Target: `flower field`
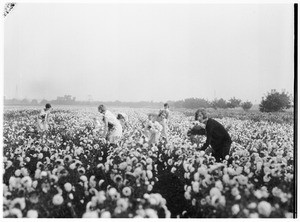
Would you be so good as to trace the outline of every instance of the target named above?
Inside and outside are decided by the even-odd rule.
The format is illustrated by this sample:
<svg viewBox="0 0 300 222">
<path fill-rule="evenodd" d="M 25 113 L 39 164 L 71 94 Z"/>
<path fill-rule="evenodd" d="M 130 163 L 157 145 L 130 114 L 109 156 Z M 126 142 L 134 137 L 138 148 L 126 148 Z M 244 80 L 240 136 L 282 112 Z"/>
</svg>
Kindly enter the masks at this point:
<svg viewBox="0 0 300 222">
<path fill-rule="evenodd" d="M 142 121 L 147 119 L 148 109 L 122 109 L 121 111 L 128 114 L 130 126 L 126 128 L 120 146 L 108 146 L 92 126 L 92 118 L 97 115 L 97 108 L 56 109 L 51 113 L 50 130 L 47 134 L 36 134 L 35 129 L 35 121 L 38 110 L 31 108 L 16 108 L 4 110 L 3 141 L 3 217 L 79 218 L 83 217 L 122 218 L 164 218 L 177 217 L 182 218 L 287 217 L 293 217 L 294 207 L 294 132 L 292 123 L 280 123 L 230 118 L 215 119 L 226 127 L 233 141 L 231 148 L 232 164 L 228 164 L 226 159 L 223 163 L 216 163 L 208 152 L 196 151 L 197 144 L 192 144 L 186 135 L 191 123 L 192 117 L 188 117 L 180 112 L 172 111 L 169 123 L 169 142 L 162 140 L 157 146 L 149 147 L 142 133 Z M 201 145 L 207 138 L 201 137 L 197 139 Z M 111 110 L 116 113 L 121 110 Z"/>
</svg>

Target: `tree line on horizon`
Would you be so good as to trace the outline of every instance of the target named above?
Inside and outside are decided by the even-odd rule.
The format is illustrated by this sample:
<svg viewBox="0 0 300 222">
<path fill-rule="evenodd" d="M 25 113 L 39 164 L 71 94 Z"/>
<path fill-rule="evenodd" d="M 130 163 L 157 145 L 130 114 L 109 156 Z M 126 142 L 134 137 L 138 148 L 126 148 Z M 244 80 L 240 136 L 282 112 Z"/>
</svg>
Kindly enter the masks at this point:
<svg viewBox="0 0 300 222">
<path fill-rule="evenodd" d="M 122 107 L 143 108 L 161 108 L 164 103 L 162 102 L 145 101 L 133 102 L 109 101 L 105 102 L 101 101 L 76 101 L 76 97 L 70 95 L 66 95 L 62 97 L 58 97 L 56 100 L 48 100 L 44 99 L 39 102 L 37 99 L 28 100 L 28 99 L 4 99 L 4 105 L 45 105 L 46 103 L 50 103 L 54 105 L 77 105 L 92 106 L 96 106 L 100 104 L 104 104 L 108 106 Z M 178 108 L 195 109 L 202 108 L 225 109 L 231 108 L 232 109 L 240 107 L 247 111 L 252 108 L 253 104 L 249 101 L 243 101 L 232 96 L 228 101 L 222 98 L 210 101 L 202 98 L 188 98 L 183 100 L 173 101 L 166 101 L 171 107 Z M 292 105 L 292 100 L 291 95 L 284 91 L 280 93 L 275 90 L 271 90 L 265 97 L 263 97 L 258 109 L 262 112 L 282 111 L 291 107 Z"/>
</svg>

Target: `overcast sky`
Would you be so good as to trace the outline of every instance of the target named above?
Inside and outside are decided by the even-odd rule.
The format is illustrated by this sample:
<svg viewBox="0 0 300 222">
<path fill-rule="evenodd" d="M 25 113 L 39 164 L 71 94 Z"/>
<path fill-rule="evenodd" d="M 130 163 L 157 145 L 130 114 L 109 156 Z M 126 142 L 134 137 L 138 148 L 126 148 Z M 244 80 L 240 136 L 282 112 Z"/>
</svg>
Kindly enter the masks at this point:
<svg viewBox="0 0 300 222">
<path fill-rule="evenodd" d="M 54 99 L 58 96 L 69 94 L 76 96 L 78 100 L 86 100 L 90 94 L 94 100 L 108 101 L 112 100 L 129 101 L 163 101 L 197 97 L 209 99 L 220 98 L 229 99 L 234 96 L 241 99 L 259 103 L 262 96 L 272 89 L 293 91 L 293 4 L 246 5 L 228 4 L 115 4 L 57 4 L 19 3 L 4 20 L 4 95 L 8 98 L 15 97 L 33 99 Z"/>
</svg>

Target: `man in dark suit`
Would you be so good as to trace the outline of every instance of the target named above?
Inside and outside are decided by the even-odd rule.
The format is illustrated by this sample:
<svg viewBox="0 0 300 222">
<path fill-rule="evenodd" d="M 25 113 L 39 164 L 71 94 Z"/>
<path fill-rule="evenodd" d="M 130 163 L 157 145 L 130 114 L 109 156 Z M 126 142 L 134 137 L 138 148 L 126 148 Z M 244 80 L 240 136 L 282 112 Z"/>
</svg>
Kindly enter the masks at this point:
<svg viewBox="0 0 300 222">
<path fill-rule="evenodd" d="M 206 150 L 206 149 L 210 144 L 214 152 L 212 154 L 215 158 L 217 162 L 221 162 L 224 158 L 225 160 L 226 155 L 229 155 L 230 147 L 232 142 L 230 136 L 227 131 L 223 126 L 223 125 L 218 122 L 215 120 L 207 117 L 206 111 L 204 109 L 200 109 L 196 111 L 195 116 L 195 120 L 199 122 L 200 122 L 200 124 L 195 126 L 189 131 L 188 135 L 205 135 L 206 133 L 207 138 L 205 143 L 204 144 L 200 149 L 201 150 Z M 205 124 L 202 126 L 200 125 Z"/>
</svg>

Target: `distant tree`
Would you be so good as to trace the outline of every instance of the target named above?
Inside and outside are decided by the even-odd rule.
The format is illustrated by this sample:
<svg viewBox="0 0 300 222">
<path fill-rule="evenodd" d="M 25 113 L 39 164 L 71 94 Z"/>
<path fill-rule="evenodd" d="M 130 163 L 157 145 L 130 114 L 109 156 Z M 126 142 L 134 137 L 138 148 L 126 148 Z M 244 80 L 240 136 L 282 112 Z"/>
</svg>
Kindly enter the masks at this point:
<svg viewBox="0 0 300 222">
<path fill-rule="evenodd" d="M 291 107 L 291 104 L 290 95 L 284 91 L 281 93 L 280 93 L 273 89 L 274 90 L 271 90 L 266 97 L 266 98 L 263 97 L 261 102 L 259 106 L 259 110 L 262 112 L 273 112 L 282 111 Z"/>
<path fill-rule="evenodd" d="M 21 100 L 21 104 L 26 105 L 30 104 L 29 100 L 25 98 Z"/>
<path fill-rule="evenodd" d="M 31 101 L 31 105 L 38 105 L 38 103 L 37 99 L 34 99 Z"/>
<path fill-rule="evenodd" d="M 46 104 L 47 102 L 48 104 L 48 100 L 44 99 L 40 102 L 40 106 L 41 105 L 45 106 Z"/>
<path fill-rule="evenodd" d="M 222 99 L 216 99 L 211 102 L 211 106 L 215 109 L 220 108 L 227 108 L 227 104 L 226 100 L 225 100 L 221 98 Z"/>
<path fill-rule="evenodd" d="M 211 107 L 215 109 L 217 109 L 217 101 L 219 100 L 215 99 L 214 100 L 210 102 Z"/>
<path fill-rule="evenodd" d="M 236 99 L 234 96 L 233 98 L 231 98 L 227 104 L 227 107 L 230 108 L 235 108 L 240 106 L 241 100 L 240 99 Z"/>
<path fill-rule="evenodd" d="M 241 105 L 242 108 L 246 111 L 248 111 L 250 109 L 252 109 L 250 108 L 254 105 L 249 101 L 245 102 L 244 101 Z"/>
</svg>

